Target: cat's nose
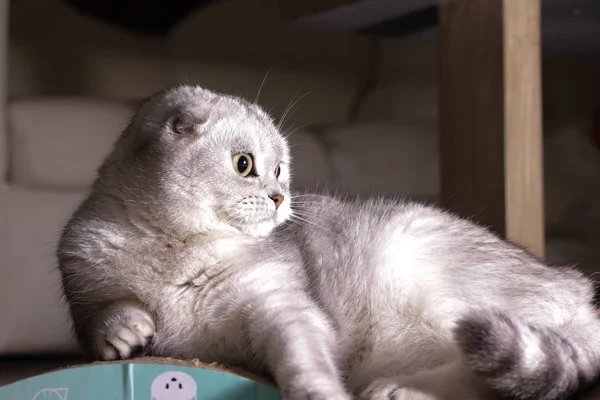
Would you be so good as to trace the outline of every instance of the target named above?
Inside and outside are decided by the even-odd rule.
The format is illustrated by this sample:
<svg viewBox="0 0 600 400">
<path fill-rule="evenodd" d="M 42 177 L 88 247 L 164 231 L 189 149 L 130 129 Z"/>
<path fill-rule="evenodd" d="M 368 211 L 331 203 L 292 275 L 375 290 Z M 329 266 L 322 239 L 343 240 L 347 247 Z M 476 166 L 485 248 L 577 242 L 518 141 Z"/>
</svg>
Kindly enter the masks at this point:
<svg viewBox="0 0 600 400">
<path fill-rule="evenodd" d="M 284 199 L 283 195 L 281 195 L 277 194 L 269 197 L 274 201 L 276 209 L 283 203 Z"/>
</svg>

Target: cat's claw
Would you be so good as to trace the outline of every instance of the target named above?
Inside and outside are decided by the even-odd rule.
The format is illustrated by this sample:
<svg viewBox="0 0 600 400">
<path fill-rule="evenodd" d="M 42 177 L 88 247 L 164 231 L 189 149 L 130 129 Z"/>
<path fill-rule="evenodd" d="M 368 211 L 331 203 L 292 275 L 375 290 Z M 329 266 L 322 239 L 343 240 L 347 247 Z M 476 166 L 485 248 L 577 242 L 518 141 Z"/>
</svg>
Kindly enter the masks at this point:
<svg viewBox="0 0 600 400">
<path fill-rule="evenodd" d="M 100 333 L 97 339 L 97 350 L 101 359 L 107 361 L 118 359 L 126 359 L 134 357 L 142 353 L 154 336 L 156 331 L 154 322 L 150 316 L 144 311 L 134 308 L 126 308 L 121 315 L 113 316 L 106 321 L 104 329 Z"/>
</svg>

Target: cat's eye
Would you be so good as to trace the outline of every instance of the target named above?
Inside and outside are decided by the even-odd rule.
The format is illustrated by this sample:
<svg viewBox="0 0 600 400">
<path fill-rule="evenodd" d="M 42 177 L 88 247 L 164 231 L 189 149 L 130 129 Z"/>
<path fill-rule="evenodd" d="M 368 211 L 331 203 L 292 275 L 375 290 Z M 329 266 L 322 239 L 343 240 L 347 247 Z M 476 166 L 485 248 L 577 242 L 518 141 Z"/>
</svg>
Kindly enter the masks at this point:
<svg viewBox="0 0 600 400">
<path fill-rule="evenodd" d="M 253 160 L 251 154 L 242 153 L 234 156 L 233 159 L 233 165 L 234 169 L 239 176 L 245 177 L 249 175 L 252 171 L 253 165 Z"/>
<path fill-rule="evenodd" d="M 279 178 L 281 172 L 281 168 L 279 164 L 276 168 L 275 173 L 276 178 Z"/>
</svg>

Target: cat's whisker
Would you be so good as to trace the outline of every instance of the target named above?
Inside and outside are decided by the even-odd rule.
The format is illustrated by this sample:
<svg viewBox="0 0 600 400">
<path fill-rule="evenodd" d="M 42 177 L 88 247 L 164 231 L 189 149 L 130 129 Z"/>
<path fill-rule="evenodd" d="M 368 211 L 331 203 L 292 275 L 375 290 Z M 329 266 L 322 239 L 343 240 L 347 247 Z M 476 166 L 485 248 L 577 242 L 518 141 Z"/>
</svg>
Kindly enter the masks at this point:
<svg viewBox="0 0 600 400">
<path fill-rule="evenodd" d="M 324 205 L 323 204 L 319 202 L 295 201 L 297 202 L 292 202 L 292 209 L 299 207 L 304 207 L 304 208 L 308 207 L 315 208 L 319 208 Z"/>
<path fill-rule="evenodd" d="M 318 207 L 326 205 L 318 199 L 304 198 L 306 199 L 292 199 L 291 202 L 292 206 L 307 205 Z"/>
<path fill-rule="evenodd" d="M 237 221 L 238 219 L 238 217 L 233 215 L 227 215 L 226 218 L 221 221 L 222 223 L 227 225 L 231 225 L 231 223 Z"/>
<path fill-rule="evenodd" d="M 286 139 L 288 138 L 294 133 L 301 129 L 314 124 L 323 122 L 323 120 L 318 120 L 320 121 L 315 121 L 303 124 L 298 127 L 294 128 L 292 131 L 288 132 L 283 132 L 282 134 Z"/>
<path fill-rule="evenodd" d="M 281 101 L 278 101 L 278 102 L 274 104 L 274 105 L 269 108 L 268 113 L 270 115 L 274 114 L 273 113 L 273 111 L 280 103 L 281 105 Z"/>
<path fill-rule="evenodd" d="M 296 97 L 301 92 L 302 88 L 301 86 L 300 88 L 294 95 L 290 101 L 290 102 L 284 111 L 284 112 L 280 118 L 277 126 L 277 130 L 280 131 L 283 124 L 284 119 L 293 103 Z"/>
<path fill-rule="evenodd" d="M 230 213 L 229 212 L 228 223 L 233 222 L 244 222 L 244 220 L 246 220 L 248 216 L 242 211 L 241 210 L 237 210 L 232 213 Z"/>
<path fill-rule="evenodd" d="M 303 228 L 301 229 L 305 229 L 309 230 L 310 229 L 312 224 L 304 222 L 304 221 L 293 219 L 291 219 L 291 222 L 301 227 Z M 332 232 L 327 231 L 327 233 L 335 234 L 336 233 Z"/>
<path fill-rule="evenodd" d="M 232 224 L 230 223 L 236 221 L 238 222 L 242 222 L 243 218 L 243 211 L 238 208 L 238 205 L 233 205 L 228 207 L 221 210 L 222 213 L 226 214 L 226 218 L 221 222 L 223 223 L 228 224 Z"/>
<path fill-rule="evenodd" d="M 335 232 L 312 221 L 296 214 L 292 214 L 291 216 L 291 220 L 295 220 L 296 219 L 298 220 L 309 224 L 323 230 L 335 235 L 339 236 L 339 234 Z"/>
<path fill-rule="evenodd" d="M 335 231 L 313 221 L 309 219 L 302 216 L 296 215 L 293 217 L 299 219 L 297 220 L 303 222 L 305 226 L 310 225 L 319 229 L 320 230 L 324 231 L 337 236 L 343 236 L 339 233 Z M 331 223 L 333 221 L 322 221 L 327 223 Z"/>
<path fill-rule="evenodd" d="M 293 214 L 309 220 L 312 221 L 323 221 L 329 223 L 336 221 L 330 217 L 326 216 L 324 216 L 321 214 L 318 215 L 314 213 L 312 209 L 295 209 L 297 210 L 293 210 Z"/>
<path fill-rule="evenodd" d="M 309 91 L 302 95 L 297 99 L 293 100 L 296 96 L 302 89 L 301 87 L 292 100 L 293 101 L 289 104 L 281 118 L 277 127 L 278 130 L 281 130 L 281 127 L 285 124 L 286 120 L 286 117 L 294 106 L 305 97 L 315 91 L 314 90 L 314 89 Z"/>
<path fill-rule="evenodd" d="M 291 206 L 292 210 L 296 210 L 296 209 L 316 212 L 321 209 L 321 204 L 317 203 L 296 203 Z"/>
<path fill-rule="evenodd" d="M 263 87 L 271 71 L 271 68 L 269 68 L 264 77 L 260 85 L 257 93 L 255 97 L 254 102 L 256 104 L 258 104 L 259 98 Z"/>
<path fill-rule="evenodd" d="M 294 110 L 293 107 L 295 106 L 304 98 L 309 95 L 316 91 L 313 89 L 300 96 L 297 100 L 295 100 L 288 111 L 288 120 L 297 110 L 298 109 Z M 282 126 L 284 126 L 286 122 L 287 122 L 285 118 L 283 118 Z M 291 115 L 290 113 L 291 111 Z"/>
<path fill-rule="evenodd" d="M 318 214 L 314 207 L 315 206 L 309 205 L 305 206 L 296 206 L 292 208 L 293 212 L 306 214 L 306 216 L 317 216 Z M 320 217 L 319 215 L 318 219 L 322 219 L 321 215 Z"/>
<path fill-rule="evenodd" d="M 326 198 L 328 197 L 323 195 L 317 194 L 296 194 L 292 196 L 293 198 L 304 197 L 315 197 L 322 198 Z"/>
<path fill-rule="evenodd" d="M 324 205 L 324 203 L 318 199 L 314 198 L 305 198 L 299 199 L 293 198 L 292 200 L 293 204 L 303 204 L 320 205 Z"/>
</svg>

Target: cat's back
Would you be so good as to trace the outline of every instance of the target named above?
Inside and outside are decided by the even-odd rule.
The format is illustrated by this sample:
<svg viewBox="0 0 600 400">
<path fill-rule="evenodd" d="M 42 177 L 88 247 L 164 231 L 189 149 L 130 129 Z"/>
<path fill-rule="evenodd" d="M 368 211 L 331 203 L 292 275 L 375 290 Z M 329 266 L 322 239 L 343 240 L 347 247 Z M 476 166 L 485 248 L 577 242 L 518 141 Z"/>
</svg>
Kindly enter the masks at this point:
<svg viewBox="0 0 600 400">
<path fill-rule="evenodd" d="M 457 353 L 452 332 L 456 320 L 475 307 L 510 309 L 514 315 L 535 323 L 548 324 L 554 321 L 568 321 L 574 310 L 585 310 L 590 299 L 590 285 L 574 271 L 548 267 L 523 249 L 502 240 L 485 228 L 434 207 L 414 202 L 372 198 L 367 200 L 311 196 L 298 206 L 301 218 L 290 231 L 294 232 L 293 239 L 300 244 L 315 296 L 331 316 L 338 328 L 346 356 L 345 367 L 357 382 L 373 373 L 384 373 L 391 365 L 409 371 L 418 367 L 430 367 L 444 359 L 451 360 Z M 539 304 L 543 304 L 548 313 L 539 313 Z M 402 354 L 402 366 L 398 360 L 397 354 Z"/>
<path fill-rule="evenodd" d="M 368 299 L 369 307 L 395 314 L 400 311 L 412 310 L 418 314 L 421 309 L 437 310 L 440 315 L 458 315 L 474 304 L 486 304 L 490 306 L 508 306 L 536 319 L 535 310 L 528 306 L 529 302 L 540 301 L 551 291 L 553 298 L 546 302 L 559 318 L 568 318 L 565 310 L 586 305 L 591 296 L 591 286 L 579 273 L 568 269 L 548 267 L 525 250 L 502 239 L 485 228 L 435 207 L 415 202 L 382 198 L 358 199 L 343 199 L 324 196 L 312 196 L 299 207 L 303 221 L 298 222 L 296 229 L 301 232 L 295 240 L 301 240 L 306 264 L 321 292 L 332 304 L 348 304 L 347 314 L 366 306 L 362 302 Z"/>
<path fill-rule="evenodd" d="M 406 265 L 417 263 L 422 274 L 427 272 L 427 265 L 435 266 L 436 273 L 444 271 L 455 275 L 460 270 L 470 273 L 478 272 L 490 279 L 500 278 L 505 279 L 512 274 L 518 274 L 520 279 L 527 276 L 551 279 L 565 276 L 565 271 L 555 268 L 549 268 L 523 248 L 502 239 L 485 227 L 434 206 L 408 200 L 383 198 L 342 198 L 323 195 L 301 195 L 293 212 L 298 217 L 290 230 L 296 240 L 302 241 L 306 253 L 318 254 L 323 257 L 332 257 L 347 261 L 352 260 L 359 261 L 361 273 L 368 272 L 368 266 L 382 262 L 406 269 Z M 566 275 L 578 280 L 577 273 Z"/>
<path fill-rule="evenodd" d="M 306 195 L 298 196 L 299 200 L 295 200 L 293 225 L 290 229 L 298 240 L 306 244 L 308 252 L 333 255 L 346 260 L 360 258 L 365 261 L 377 258 L 390 250 L 390 246 L 407 250 L 412 247 L 426 250 L 425 241 L 432 242 L 443 237 L 471 235 L 475 237 L 482 232 L 478 227 L 472 227 L 464 221 L 455 218 L 434 207 L 411 201 L 381 197 L 362 198 L 339 197 L 324 195 Z"/>
</svg>

